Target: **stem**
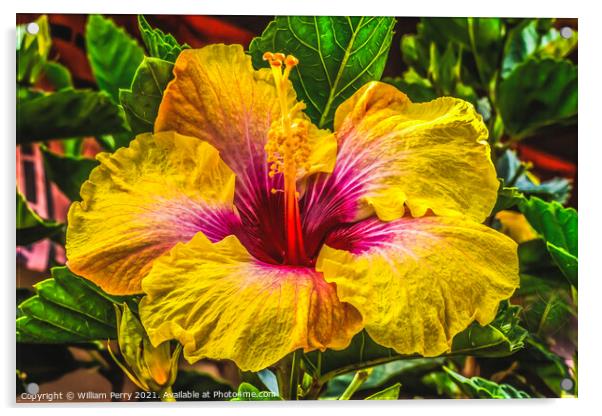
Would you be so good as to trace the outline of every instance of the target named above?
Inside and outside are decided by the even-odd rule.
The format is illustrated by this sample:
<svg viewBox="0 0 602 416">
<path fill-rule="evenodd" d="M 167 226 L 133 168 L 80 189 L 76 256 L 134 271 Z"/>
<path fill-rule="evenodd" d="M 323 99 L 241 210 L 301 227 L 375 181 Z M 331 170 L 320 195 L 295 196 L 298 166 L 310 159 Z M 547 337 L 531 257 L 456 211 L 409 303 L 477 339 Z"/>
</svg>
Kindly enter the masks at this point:
<svg viewBox="0 0 602 416">
<path fill-rule="evenodd" d="M 320 394 L 322 391 L 323 384 L 320 384 L 319 380 L 318 379 L 314 379 L 310 387 L 307 391 L 304 397 L 304 399 L 311 400 L 316 400 L 319 398 Z"/>
<path fill-rule="evenodd" d="M 411 355 L 394 355 L 378 358 L 344 366 L 328 372 L 321 375 L 318 381 L 319 385 L 322 386 L 334 377 L 354 371 L 364 370 L 376 366 L 400 360 L 410 360 L 424 357 L 417 354 Z M 492 343 L 473 348 L 460 349 L 439 355 L 438 358 L 472 355 L 486 349 L 499 345 L 499 342 L 492 342 Z"/>
<path fill-rule="evenodd" d="M 357 363 L 344 366 L 321 375 L 319 380 L 319 384 L 323 385 L 333 378 L 337 376 L 351 372 L 355 370 L 356 371 L 364 370 L 368 368 L 398 360 L 418 358 L 420 357 L 419 355 L 409 356 L 400 356 L 391 356 L 379 358 L 371 360 L 364 361 L 361 363 Z"/>
<path fill-rule="evenodd" d="M 169 386 L 164 389 L 160 391 L 161 399 L 162 402 L 176 402 L 176 400 L 173 396 L 172 386 Z"/>
<path fill-rule="evenodd" d="M 372 371 L 372 367 L 368 369 L 356 372 L 351 382 L 339 398 L 338 400 L 350 400 L 353 395 L 358 389 L 366 380 L 370 375 Z"/>
<path fill-rule="evenodd" d="M 299 372 L 300 374 L 299 368 L 301 360 L 301 351 L 295 351 L 283 358 L 275 367 L 276 375 L 280 396 L 285 400 L 297 400 L 298 398 L 297 394 L 298 388 Z"/>
<path fill-rule="evenodd" d="M 300 371 L 301 355 L 302 353 L 299 351 L 294 351 L 293 354 L 290 377 L 289 385 L 290 389 L 289 395 L 293 401 L 298 399 L 298 388 Z"/>
</svg>

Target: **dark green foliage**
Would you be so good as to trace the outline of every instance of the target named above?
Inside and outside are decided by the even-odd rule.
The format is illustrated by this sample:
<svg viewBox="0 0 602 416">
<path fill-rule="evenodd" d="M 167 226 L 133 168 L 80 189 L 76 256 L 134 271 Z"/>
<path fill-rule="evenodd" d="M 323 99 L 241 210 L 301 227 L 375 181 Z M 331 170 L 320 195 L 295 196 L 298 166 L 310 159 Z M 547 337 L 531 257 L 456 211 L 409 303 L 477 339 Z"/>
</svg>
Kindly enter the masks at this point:
<svg viewBox="0 0 602 416">
<path fill-rule="evenodd" d="M 173 63 L 183 49 L 190 48 L 185 44 L 181 46 L 171 34 L 166 34 L 158 28 L 152 28 L 143 15 L 138 15 L 138 22 L 140 33 L 149 55 L 152 57 L 158 58 Z"/>
<path fill-rule="evenodd" d="M 533 228 L 543 237 L 546 242 L 548 250 L 554 261 L 567 278 L 571 285 L 577 287 L 578 269 L 578 225 L 577 212 L 571 208 L 564 208 L 558 203 L 554 201 L 549 203 L 535 197 L 522 202 L 520 208 Z"/>
<path fill-rule="evenodd" d="M 99 135 L 127 131 L 123 111 L 112 103 L 107 93 L 87 90 L 64 89 L 60 91 L 36 96 L 26 100 L 20 100 L 17 110 L 17 143 L 23 143 L 45 140 Z"/>
<path fill-rule="evenodd" d="M 17 320 L 17 341 L 32 343 L 65 343 L 69 344 L 111 339 L 116 338 L 115 313 L 113 302 L 103 294 L 101 290 L 90 282 L 73 274 L 65 267 L 56 267 L 51 270 L 52 278 L 43 281 L 35 285 L 36 295 L 26 300 L 18 306 L 22 314 Z"/>
<path fill-rule="evenodd" d="M 510 355 L 522 347 L 526 332 L 519 324 L 518 315 L 520 308 L 503 303 L 496 318 L 490 325 L 482 326 L 474 323 L 464 331 L 454 337 L 450 355 L 459 354 L 466 354 L 490 357 Z M 323 352 L 313 352 L 306 355 L 306 361 L 309 367 L 315 369 L 320 368 L 320 376 L 326 379 L 341 374 L 351 371 L 359 366 L 365 368 L 405 358 L 417 358 L 400 356 L 392 349 L 383 347 L 372 340 L 366 332 L 362 331 L 353 338 L 349 347 L 341 351 L 327 350 Z M 320 359 L 321 365 L 317 366 Z"/>
<path fill-rule="evenodd" d="M 45 148 L 42 148 L 46 173 L 49 179 L 56 183 L 59 188 L 71 201 L 80 200 L 80 189 L 83 182 L 87 180 L 91 171 L 100 163 L 96 160 L 79 156 L 65 156 L 56 154 Z"/>
<path fill-rule="evenodd" d="M 467 378 L 444 366 L 445 370 L 463 391 L 467 395 L 471 398 L 485 398 L 508 399 L 514 399 L 531 398 L 526 392 L 516 389 L 512 386 L 507 384 L 500 384 L 478 377 Z"/>
<path fill-rule="evenodd" d="M 306 112 L 317 126 L 331 128 L 336 108 L 346 99 L 367 82 L 380 79 L 385 65 L 393 34 L 395 19 L 387 17 L 306 17 L 302 16 L 288 17 L 277 17 L 268 25 L 261 36 L 254 39 L 248 48 L 256 68 L 264 67 L 268 64 L 261 59 L 265 51 L 295 55 L 300 62 L 291 75 L 292 81 L 298 96 L 307 106 Z"/>
<path fill-rule="evenodd" d="M 577 69 L 571 62 L 564 60 L 545 59 L 541 60 L 531 59 L 517 66 L 507 78 L 499 84 L 498 103 L 501 117 L 509 134 L 518 138 L 528 136 L 540 128 L 566 121 L 571 121 L 577 114 Z"/>
<path fill-rule="evenodd" d="M 496 165 L 496 170 L 499 178 L 503 179 L 506 186 L 512 187 L 526 196 L 534 196 L 549 201 L 556 201 L 562 204 L 567 202 L 570 194 L 571 186 L 569 180 L 562 178 L 554 178 L 550 180 L 542 182 L 537 181 L 529 171 L 529 167 L 520 161 L 515 151 L 511 150 L 506 150 L 497 158 Z"/>
<path fill-rule="evenodd" d="M 135 135 L 145 132 L 153 132 L 154 123 L 165 88 L 169 82 L 173 77 L 173 64 L 162 59 L 145 57 L 136 72 L 130 89 L 126 90 L 122 89 L 119 93 L 119 98 L 124 110 L 133 135 Z"/>
<path fill-rule="evenodd" d="M 91 67 L 98 85 L 100 89 L 107 92 L 115 103 L 118 103 L 119 88 L 129 88 L 135 73 L 144 56 L 144 51 L 132 37 L 123 29 L 118 27 L 112 20 L 99 15 L 91 15 L 86 26 L 86 48 Z"/>
</svg>

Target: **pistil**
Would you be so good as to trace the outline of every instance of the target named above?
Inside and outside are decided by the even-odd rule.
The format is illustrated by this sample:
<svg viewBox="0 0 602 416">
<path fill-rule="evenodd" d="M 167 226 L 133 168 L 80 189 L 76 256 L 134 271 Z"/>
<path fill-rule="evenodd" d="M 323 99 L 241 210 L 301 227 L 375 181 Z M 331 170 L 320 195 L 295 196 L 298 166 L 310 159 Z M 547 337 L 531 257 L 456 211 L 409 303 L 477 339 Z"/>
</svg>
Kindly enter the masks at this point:
<svg viewBox="0 0 602 416">
<path fill-rule="evenodd" d="M 307 264 L 308 260 L 303 240 L 299 204 L 299 195 L 296 186 L 298 168 L 306 163 L 308 152 L 307 139 L 307 122 L 303 119 L 294 117 L 304 108 L 300 103 L 289 108 L 289 98 L 287 94 L 287 83 L 291 70 L 298 64 L 298 60 L 290 54 L 286 58 L 284 54 L 266 52 L 262 58 L 270 63 L 274 79 L 281 112 L 281 118 L 273 123 L 268 134 L 266 149 L 270 170 L 269 174 L 271 178 L 277 174 L 283 174 L 284 190 L 272 189 L 272 193 L 283 192 L 284 196 L 284 227 L 286 236 L 286 251 L 284 255 L 284 264 L 295 265 Z"/>
</svg>

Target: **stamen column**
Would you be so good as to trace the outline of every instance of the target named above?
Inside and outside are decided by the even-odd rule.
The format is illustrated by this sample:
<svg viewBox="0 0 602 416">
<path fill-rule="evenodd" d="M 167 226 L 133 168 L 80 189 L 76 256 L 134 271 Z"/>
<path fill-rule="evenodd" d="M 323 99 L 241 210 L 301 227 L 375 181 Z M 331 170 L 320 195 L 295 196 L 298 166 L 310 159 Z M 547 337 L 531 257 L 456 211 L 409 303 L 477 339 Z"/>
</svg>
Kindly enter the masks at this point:
<svg viewBox="0 0 602 416">
<path fill-rule="evenodd" d="M 300 265 L 308 262 L 303 240 L 299 204 L 299 195 L 296 188 L 297 172 L 297 156 L 304 153 L 305 148 L 303 129 L 303 123 L 295 123 L 292 116 L 299 108 L 289 108 L 289 100 L 287 94 L 287 84 L 290 71 L 298 64 L 298 60 L 291 55 L 285 57 L 283 54 L 266 52 L 263 58 L 269 62 L 272 70 L 281 111 L 281 116 L 278 125 L 271 128 L 266 149 L 270 166 L 270 176 L 277 174 L 284 174 L 284 224 L 287 247 L 285 255 L 285 264 Z"/>
</svg>

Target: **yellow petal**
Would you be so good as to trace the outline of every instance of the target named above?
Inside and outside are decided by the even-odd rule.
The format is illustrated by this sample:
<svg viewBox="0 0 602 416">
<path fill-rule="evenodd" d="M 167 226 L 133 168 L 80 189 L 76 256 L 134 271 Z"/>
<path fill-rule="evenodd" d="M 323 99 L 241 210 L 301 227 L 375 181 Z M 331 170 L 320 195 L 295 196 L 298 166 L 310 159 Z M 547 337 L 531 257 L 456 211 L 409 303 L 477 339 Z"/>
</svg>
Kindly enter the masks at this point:
<svg viewBox="0 0 602 416">
<path fill-rule="evenodd" d="M 365 329 L 375 341 L 402 354 L 420 354 L 426 356 L 436 356 L 449 350 L 454 336 L 465 328 L 475 319 L 483 325 L 493 321 L 500 301 L 510 297 L 519 283 L 516 244 L 509 238 L 483 225 L 461 219 L 428 216 L 416 219 L 407 217 L 388 223 L 356 224 L 336 238 L 344 242 L 345 236 L 355 239 L 347 251 L 324 246 L 320 254 L 316 269 L 323 272 L 326 281 L 336 284 L 339 299 L 355 306 L 363 316 Z"/>
<path fill-rule="evenodd" d="M 248 166 L 254 166 L 255 170 L 265 170 L 266 159 L 264 150 L 272 122 L 280 119 L 281 111 L 271 70 L 266 68 L 257 71 L 253 69 L 250 56 L 245 54 L 242 46 L 217 44 L 197 49 L 185 49 L 177 58 L 174 69 L 175 77 L 165 90 L 155 124 L 155 131 L 172 130 L 207 141 L 218 149 L 223 159 L 239 176 L 247 173 Z M 336 141 L 333 135 L 312 125 L 307 139 L 310 145 L 309 163 L 311 167 L 305 174 L 321 171 L 328 172 L 332 170 L 336 154 Z M 289 80 L 284 91 L 287 96 L 288 108 L 293 108 L 296 102 L 296 95 Z M 298 117 L 309 120 L 304 114 L 299 113 Z"/>
<path fill-rule="evenodd" d="M 340 164 L 361 179 L 363 187 L 361 199 L 364 216 L 374 211 L 381 220 L 388 221 L 402 217 L 406 205 L 414 217 L 423 216 L 430 208 L 436 215 L 449 216 L 463 215 L 481 222 L 488 216 L 496 201 L 498 185 L 487 139 L 488 132 L 481 118 L 470 103 L 456 98 L 444 97 L 425 103 L 415 104 L 393 86 L 377 82 L 372 82 L 362 87 L 338 108 L 335 117 L 335 127 L 340 147 L 335 173 Z"/>
<path fill-rule="evenodd" d="M 538 238 L 538 235 L 528 222 L 525 216 L 521 213 L 507 210 L 504 210 L 497 213 L 494 217 L 501 223 L 501 227 L 500 231 L 511 238 L 519 244 L 528 241 Z"/>
<path fill-rule="evenodd" d="M 153 344 L 157 345 L 166 340 L 176 339 L 183 344 L 185 358 L 192 363 L 202 358 L 231 359 L 243 370 L 257 371 L 273 364 L 290 352 L 302 348 L 306 351 L 329 348 L 344 348 L 349 344 L 351 337 L 361 329 L 361 318 L 354 308 L 338 300 L 334 286 L 325 282 L 322 275 L 309 268 L 280 266 L 261 263 L 252 258 L 235 236 L 229 236 L 217 243 L 212 243 L 200 232 L 189 243 L 176 245 L 170 253 L 157 260 L 151 271 L 142 283 L 145 295 L 140 304 L 140 316 Z"/>
<path fill-rule="evenodd" d="M 299 179 L 303 178 L 318 172 L 329 173 L 333 171 L 335 165 L 337 154 L 337 144 L 335 135 L 326 130 L 318 129 L 315 125 L 311 124 L 306 139 L 308 143 L 309 152 L 306 163 L 307 169 L 301 170 L 298 174 Z M 307 117 L 303 113 L 303 119 Z"/>
<path fill-rule="evenodd" d="M 202 231 L 217 241 L 230 233 L 227 222 L 234 216 L 232 209 L 235 176 L 220 158 L 217 149 L 196 139 L 169 132 L 152 135 L 148 134 L 140 135 L 126 148 L 119 149 L 113 154 L 99 154 L 100 165 L 94 169 L 81 190 L 82 201 L 73 203 L 69 211 L 66 248 L 69 268 L 75 273 L 96 283 L 110 294 L 131 294 L 141 292 L 140 280 L 149 270 L 154 260 L 171 249 L 177 242 L 190 240 L 197 232 Z"/>
</svg>

